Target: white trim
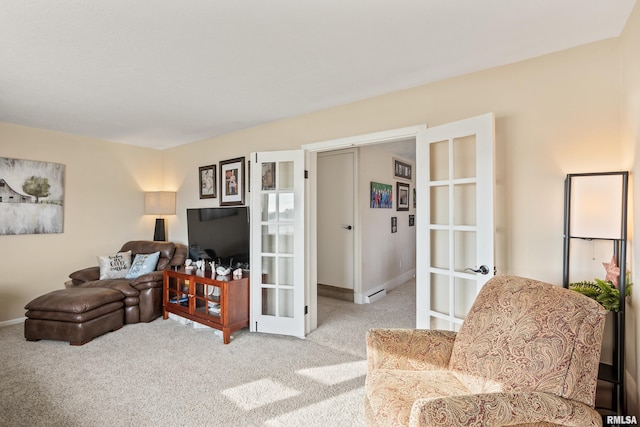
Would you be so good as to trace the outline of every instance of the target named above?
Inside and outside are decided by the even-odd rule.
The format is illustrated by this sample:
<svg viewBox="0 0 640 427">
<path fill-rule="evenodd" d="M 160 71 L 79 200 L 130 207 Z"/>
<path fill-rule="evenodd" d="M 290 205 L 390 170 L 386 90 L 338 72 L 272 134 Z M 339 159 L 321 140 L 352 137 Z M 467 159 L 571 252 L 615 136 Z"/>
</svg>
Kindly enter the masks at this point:
<svg viewBox="0 0 640 427">
<path fill-rule="evenodd" d="M 405 139 L 414 138 L 421 130 L 426 129 L 426 124 L 424 125 L 412 126 L 408 127 L 378 132 L 354 136 L 302 145 L 302 149 L 310 151 L 325 151 L 375 144 L 386 142 L 397 141 Z"/>
<path fill-rule="evenodd" d="M 10 326 L 13 325 L 23 323 L 27 318 L 25 317 L 21 317 L 23 318 L 19 318 L 5 321 L 0 322 L 0 327 Z"/>
</svg>

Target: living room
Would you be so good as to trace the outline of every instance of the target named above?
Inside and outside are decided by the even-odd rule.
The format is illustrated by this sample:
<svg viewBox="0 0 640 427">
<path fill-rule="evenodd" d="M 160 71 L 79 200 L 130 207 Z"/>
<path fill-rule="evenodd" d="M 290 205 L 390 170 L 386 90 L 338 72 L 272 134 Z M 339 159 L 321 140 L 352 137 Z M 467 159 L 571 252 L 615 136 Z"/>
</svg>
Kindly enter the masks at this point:
<svg viewBox="0 0 640 427">
<path fill-rule="evenodd" d="M 640 6 L 636 4 L 620 36 L 485 70 L 265 124 L 163 150 L 134 146 L 68 133 L 13 124 L 7 114 L 0 125 L 0 156 L 11 158 L 54 162 L 66 165 L 63 234 L 1 236 L 0 254 L 5 270 L 0 283 L 0 326 L 23 321 L 25 304 L 36 296 L 64 286 L 70 272 L 95 263 L 96 256 L 115 252 L 126 240 L 151 239 L 155 216 L 144 216 L 143 191 L 177 191 L 176 215 L 168 218 L 168 240 L 187 244 L 186 208 L 211 206 L 210 201 L 198 199 L 198 167 L 263 151 L 296 149 L 310 143 L 427 123 L 430 127 L 493 111 L 496 118 L 496 255 L 498 272 L 517 274 L 559 284 L 562 276 L 563 182 L 567 173 L 628 170 L 635 181 L 640 141 Z M 640 317 L 636 312 L 640 297 L 634 292 L 628 311 L 626 388 L 630 413 L 638 413 L 638 361 Z M 631 272 L 640 262 L 634 241 L 632 249 Z M 639 204 L 636 193 L 632 193 L 632 204 Z"/>
</svg>

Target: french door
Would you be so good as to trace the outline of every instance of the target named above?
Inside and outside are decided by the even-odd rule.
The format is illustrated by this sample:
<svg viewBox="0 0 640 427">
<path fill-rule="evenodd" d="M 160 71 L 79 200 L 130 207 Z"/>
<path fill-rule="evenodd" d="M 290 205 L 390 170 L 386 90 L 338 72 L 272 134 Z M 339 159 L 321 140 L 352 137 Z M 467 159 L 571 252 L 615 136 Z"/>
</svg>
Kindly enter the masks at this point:
<svg viewBox="0 0 640 427">
<path fill-rule="evenodd" d="M 250 270 L 251 296 L 251 331 L 297 336 L 301 338 L 305 337 L 305 234 L 304 223 L 305 215 L 304 194 L 305 184 L 304 151 L 299 150 L 252 153 L 251 157 L 251 266 Z"/>
<path fill-rule="evenodd" d="M 418 328 L 458 330 L 481 288 L 494 273 L 494 115 L 490 113 L 476 117 L 427 129 L 423 138 L 418 138 L 416 146 L 417 230 L 417 263 L 416 316 Z"/>
</svg>

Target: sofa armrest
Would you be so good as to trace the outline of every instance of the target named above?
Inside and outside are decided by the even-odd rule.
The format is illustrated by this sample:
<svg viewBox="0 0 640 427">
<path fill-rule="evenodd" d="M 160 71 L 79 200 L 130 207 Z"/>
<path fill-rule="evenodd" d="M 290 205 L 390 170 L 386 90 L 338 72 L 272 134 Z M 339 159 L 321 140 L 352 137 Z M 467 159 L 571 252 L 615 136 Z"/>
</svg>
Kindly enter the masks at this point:
<svg viewBox="0 0 640 427">
<path fill-rule="evenodd" d="M 73 272 L 69 276 L 72 280 L 73 285 L 76 286 L 82 283 L 88 282 L 90 281 L 99 280 L 100 276 L 100 266 L 94 266 L 86 268 Z"/>
<path fill-rule="evenodd" d="M 476 394 L 416 400 L 412 407 L 409 423 L 410 426 L 454 426 L 485 425 L 511 425 L 547 423 L 572 427 L 602 426 L 602 417 L 596 410 L 580 402 L 565 399 L 549 393 L 539 392 L 503 392 L 499 393 Z"/>
<path fill-rule="evenodd" d="M 134 279 L 131 283 L 131 285 L 140 291 L 145 289 L 162 287 L 163 281 L 163 271 L 153 271 L 142 275 Z"/>
<path fill-rule="evenodd" d="M 456 332 L 435 330 L 397 329 L 372 329 L 368 331 L 366 340 L 367 346 L 367 352 L 368 372 L 377 369 L 424 370 L 444 368 L 448 366 L 456 334 Z"/>
</svg>

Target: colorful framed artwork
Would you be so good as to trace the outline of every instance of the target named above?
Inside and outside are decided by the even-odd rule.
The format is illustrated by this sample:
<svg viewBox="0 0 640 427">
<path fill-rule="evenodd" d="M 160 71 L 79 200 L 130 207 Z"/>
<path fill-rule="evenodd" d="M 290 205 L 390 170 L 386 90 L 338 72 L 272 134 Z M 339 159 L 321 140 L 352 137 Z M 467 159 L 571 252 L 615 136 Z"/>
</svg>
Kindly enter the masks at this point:
<svg viewBox="0 0 640 427">
<path fill-rule="evenodd" d="M 220 206 L 244 205 L 244 196 L 245 190 L 244 175 L 245 158 L 241 157 L 220 162 L 219 166 L 220 170 Z"/>
<path fill-rule="evenodd" d="M 216 165 L 207 165 L 199 168 L 199 188 L 200 186 L 199 195 L 200 199 L 212 198 L 216 198 L 216 191 L 217 187 L 216 182 Z"/>
<path fill-rule="evenodd" d="M 392 185 L 374 182 L 370 182 L 370 208 L 392 208 L 393 204 Z"/>
<path fill-rule="evenodd" d="M 407 183 L 396 182 L 397 204 L 397 211 L 408 211 L 409 209 L 410 189 L 410 185 Z"/>
</svg>

